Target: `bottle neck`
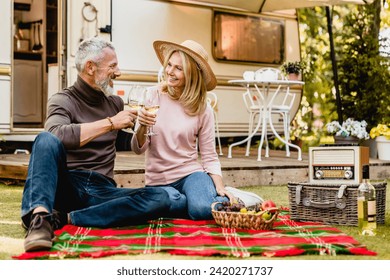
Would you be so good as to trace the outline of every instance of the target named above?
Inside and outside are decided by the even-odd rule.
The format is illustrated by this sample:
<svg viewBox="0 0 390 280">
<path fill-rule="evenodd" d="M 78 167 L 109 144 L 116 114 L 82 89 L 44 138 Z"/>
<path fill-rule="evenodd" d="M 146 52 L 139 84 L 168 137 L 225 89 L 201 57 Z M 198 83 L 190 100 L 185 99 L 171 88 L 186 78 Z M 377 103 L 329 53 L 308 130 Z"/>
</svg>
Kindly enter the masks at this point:
<svg viewBox="0 0 390 280">
<path fill-rule="evenodd" d="M 363 167 L 362 174 L 363 182 L 366 178 L 366 180 L 369 180 L 370 175 L 369 172 L 369 165 L 365 165 Z"/>
<path fill-rule="evenodd" d="M 369 179 L 365 178 L 363 178 L 362 181 L 363 184 L 370 184 L 370 183 Z"/>
</svg>

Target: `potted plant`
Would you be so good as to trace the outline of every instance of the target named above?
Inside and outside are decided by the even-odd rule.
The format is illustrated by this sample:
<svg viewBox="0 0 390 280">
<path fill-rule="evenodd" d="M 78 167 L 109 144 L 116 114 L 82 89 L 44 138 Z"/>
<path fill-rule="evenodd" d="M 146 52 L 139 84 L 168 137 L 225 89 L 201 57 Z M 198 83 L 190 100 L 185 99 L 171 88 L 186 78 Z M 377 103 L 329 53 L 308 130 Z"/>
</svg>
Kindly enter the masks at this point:
<svg viewBox="0 0 390 280">
<path fill-rule="evenodd" d="M 390 160 L 390 123 L 389 125 L 383 124 L 379 124 L 375 127 L 373 127 L 370 131 L 370 137 L 375 140 L 377 144 L 378 158 L 381 160 Z"/>
<path fill-rule="evenodd" d="M 284 62 L 281 66 L 281 71 L 287 76 L 289 80 L 297 80 L 301 77 L 299 76 L 303 70 L 304 66 L 303 62 L 299 61 L 295 61 L 293 62 Z"/>
<path fill-rule="evenodd" d="M 363 120 L 364 121 L 356 121 L 351 118 L 349 118 L 341 124 L 337 121 L 333 121 L 327 124 L 326 127 L 328 133 L 334 136 L 335 142 L 336 144 L 347 143 L 351 143 L 358 144 L 362 140 L 369 139 L 369 135 L 366 130 L 367 126 L 367 122 Z"/>
</svg>

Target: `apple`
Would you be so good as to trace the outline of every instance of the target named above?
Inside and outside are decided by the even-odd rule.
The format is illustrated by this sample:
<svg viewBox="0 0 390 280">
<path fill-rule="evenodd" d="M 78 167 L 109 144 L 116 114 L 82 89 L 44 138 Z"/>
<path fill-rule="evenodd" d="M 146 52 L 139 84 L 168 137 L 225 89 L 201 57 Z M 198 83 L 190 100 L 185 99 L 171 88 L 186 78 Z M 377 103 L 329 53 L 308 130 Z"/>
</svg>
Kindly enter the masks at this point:
<svg viewBox="0 0 390 280">
<path fill-rule="evenodd" d="M 275 203 L 271 200 L 267 200 L 263 201 L 263 202 L 261 206 L 263 211 L 268 210 L 272 213 L 274 213 L 275 212 L 277 208 Z"/>
</svg>

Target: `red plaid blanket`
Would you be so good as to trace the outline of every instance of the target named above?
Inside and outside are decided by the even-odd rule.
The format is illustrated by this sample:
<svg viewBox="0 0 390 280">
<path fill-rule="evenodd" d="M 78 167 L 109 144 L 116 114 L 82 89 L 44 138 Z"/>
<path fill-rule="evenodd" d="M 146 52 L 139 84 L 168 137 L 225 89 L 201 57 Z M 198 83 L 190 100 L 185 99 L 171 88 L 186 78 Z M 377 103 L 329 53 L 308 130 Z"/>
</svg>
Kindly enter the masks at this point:
<svg viewBox="0 0 390 280">
<path fill-rule="evenodd" d="M 213 221 L 198 221 L 175 219 L 162 219 L 151 221 L 148 224 L 123 228 L 113 228 L 107 229 L 87 228 L 69 225 L 55 232 L 56 238 L 51 251 L 24 253 L 12 258 L 17 259 L 47 259 L 80 258 L 89 257 L 96 258 L 120 254 L 150 254 L 160 252 L 165 252 L 176 255 L 210 256 L 215 255 L 220 255 L 240 257 L 248 257 L 252 255 L 260 255 L 270 257 L 278 257 L 308 254 L 327 255 L 349 254 L 360 255 L 377 255 L 357 242 L 354 238 L 345 234 L 336 228 L 318 223 L 306 222 L 298 222 L 291 220 L 286 216 L 281 215 L 274 225 L 274 229 L 270 231 L 260 230 L 230 229 L 220 227 Z"/>
</svg>

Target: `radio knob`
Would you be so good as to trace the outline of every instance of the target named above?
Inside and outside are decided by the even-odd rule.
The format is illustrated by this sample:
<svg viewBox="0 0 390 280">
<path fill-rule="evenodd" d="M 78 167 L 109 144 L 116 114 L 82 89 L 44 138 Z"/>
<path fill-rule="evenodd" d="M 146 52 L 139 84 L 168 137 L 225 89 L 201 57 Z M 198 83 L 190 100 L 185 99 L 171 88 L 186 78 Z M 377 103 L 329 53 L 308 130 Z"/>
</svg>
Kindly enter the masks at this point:
<svg viewBox="0 0 390 280">
<path fill-rule="evenodd" d="M 318 179 L 324 178 L 323 177 L 324 174 L 322 170 L 317 170 L 315 173 L 315 177 Z"/>
<path fill-rule="evenodd" d="M 346 170 L 344 174 L 344 176 L 346 179 L 350 179 L 354 176 L 353 175 L 352 171 L 348 170 Z"/>
</svg>

